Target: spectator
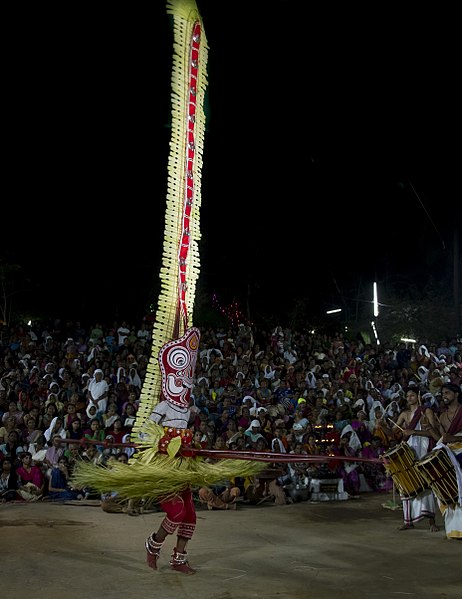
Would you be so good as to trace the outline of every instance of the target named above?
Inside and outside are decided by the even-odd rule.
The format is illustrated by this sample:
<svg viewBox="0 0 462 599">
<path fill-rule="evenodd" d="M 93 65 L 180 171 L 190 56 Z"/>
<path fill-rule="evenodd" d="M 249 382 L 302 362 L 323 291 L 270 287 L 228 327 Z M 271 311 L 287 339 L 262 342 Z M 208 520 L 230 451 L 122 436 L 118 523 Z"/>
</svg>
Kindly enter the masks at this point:
<svg viewBox="0 0 462 599">
<path fill-rule="evenodd" d="M 10 459 L 14 467 L 20 466 L 19 454 L 23 452 L 24 450 L 20 440 L 20 435 L 16 430 L 12 430 L 8 435 L 6 442 L 0 445 L 0 452 L 6 457 Z"/>
<path fill-rule="evenodd" d="M 25 447 L 29 448 L 30 444 L 34 444 L 37 440 L 37 438 L 44 432 L 37 428 L 35 422 L 35 418 L 31 417 L 30 413 L 26 415 L 25 420 L 26 427 L 21 431 L 22 437 L 22 442 Z"/>
<path fill-rule="evenodd" d="M 63 418 L 59 416 L 55 416 L 51 422 L 49 427 L 44 431 L 45 440 L 49 443 L 55 435 L 59 435 L 63 440 L 67 437 L 67 432 L 64 427 L 63 422 Z"/>
<path fill-rule="evenodd" d="M 101 369 L 97 368 L 94 372 L 94 377 L 90 381 L 88 385 L 88 394 L 87 394 L 89 405 L 94 405 L 98 412 L 102 414 L 106 412 L 107 404 L 107 400 L 109 388 L 107 382 L 103 379 L 104 374 Z"/>
<path fill-rule="evenodd" d="M 2 418 L 2 422 L 4 425 L 9 417 L 14 417 L 17 426 L 20 427 L 23 425 L 23 420 L 24 412 L 18 408 L 17 401 L 13 400 L 8 402 L 8 410 L 3 414 Z"/>
<path fill-rule="evenodd" d="M 18 491 L 22 498 L 27 501 L 36 501 L 43 495 L 45 488 L 45 478 L 40 467 L 32 462 L 32 453 L 26 451 L 21 457 L 22 465 L 17 468 L 18 482 Z"/>
<path fill-rule="evenodd" d="M 127 325 L 126 321 L 123 321 L 121 325 L 117 328 L 118 342 L 118 344 L 119 348 L 124 345 L 124 342 L 127 338 L 130 333 L 130 330 Z"/>
<path fill-rule="evenodd" d="M 130 403 L 127 403 L 125 408 L 122 414 L 122 421 L 123 427 L 127 430 L 131 430 L 135 422 L 136 416 L 136 410 L 134 405 Z"/>
<path fill-rule="evenodd" d="M 5 457 L 1 463 L 0 484 L 0 502 L 4 503 L 5 502 L 13 501 L 19 498 L 18 491 L 18 486 L 16 470 L 12 461 L 9 457 Z"/>
<path fill-rule="evenodd" d="M 261 424 L 259 420 L 255 419 L 251 421 L 249 428 L 245 430 L 244 435 L 246 439 L 246 446 L 251 449 L 257 449 L 257 443 L 258 439 L 264 439 L 264 437 L 261 433 Z"/>
<path fill-rule="evenodd" d="M 117 404 L 111 402 L 108 406 L 107 411 L 101 416 L 103 428 L 107 429 L 111 428 L 115 420 L 120 417 L 118 411 Z"/>
<path fill-rule="evenodd" d="M 56 405 L 54 403 L 50 403 L 46 408 L 42 418 L 42 425 L 44 429 L 45 430 L 49 428 L 53 419 L 57 417 L 59 415 L 58 412 Z"/>
<path fill-rule="evenodd" d="M 0 445 L 5 443 L 8 441 L 8 437 L 10 432 L 15 431 L 19 436 L 21 433 L 21 431 L 17 424 L 16 418 L 12 415 L 7 412 L 6 411 L 7 417 L 4 421 L 4 425 L 0 429 Z"/>
<path fill-rule="evenodd" d="M 84 438 L 93 441 L 104 441 L 106 435 L 104 430 L 101 426 L 99 419 L 93 418 L 90 423 L 90 430 L 84 433 Z M 97 447 L 101 451 L 103 450 L 103 446 L 101 445 Z"/>
<path fill-rule="evenodd" d="M 83 438 L 85 433 L 82 424 L 81 419 L 77 417 L 74 417 L 72 421 L 70 430 L 68 432 L 68 438 L 76 440 L 79 440 Z"/>
<path fill-rule="evenodd" d="M 225 485 L 216 485 L 212 487 L 201 487 L 198 492 L 200 502 L 207 505 L 208 510 L 218 509 L 225 510 L 236 510 L 237 504 L 237 499 L 241 493 L 239 487 L 235 486 L 229 482 Z"/>
<path fill-rule="evenodd" d="M 58 462 L 60 458 L 64 455 L 64 447 L 62 443 L 63 439 L 59 434 L 52 436 L 51 444 L 48 448 L 45 454 L 44 461 L 43 459 L 44 464 L 47 468 L 47 473 L 49 477 L 51 474 L 51 469 L 58 466 Z"/>
<path fill-rule="evenodd" d="M 68 467 L 68 460 L 63 454 L 59 459 L 57 465 L 52 468 L 50 475 L 48 487 L 48 495 L 52 501 L 58 501 L 83 499 L 83 495 L 81 491 L 73 488 L 70 484 L 69 479 L 70 479 Z"/>
</svg>

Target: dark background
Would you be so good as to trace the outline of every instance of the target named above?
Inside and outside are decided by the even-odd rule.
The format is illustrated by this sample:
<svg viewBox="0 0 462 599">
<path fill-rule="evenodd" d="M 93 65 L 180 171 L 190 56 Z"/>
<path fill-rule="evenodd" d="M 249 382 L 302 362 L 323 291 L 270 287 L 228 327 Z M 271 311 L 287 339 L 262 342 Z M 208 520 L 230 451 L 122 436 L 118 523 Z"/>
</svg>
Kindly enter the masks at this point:
<svg viewBox="0 0 462 599">
<path fill-rule="evenodd" d="M 452 269 L 452 245 L 455 227 L 460 229 L 459 137 L 457 70 L 449 29 L 453 16 L 377 7 L 373 10 L 331 7 L 324 11 L 281 1 L 276 11 L 263 2 L 232 4 L 198 2 L 209 45 L 208 125 L 205 137 L 201 219 L 202 231 L 200 293 L 209 298 L 216 293 L 222 306 L 234 301 L 257 317 L 285 315 L 297 297 L 306 299 L 312 312 L 324 311 L 374 281 L 423 286 L 431 276 L 442 281 Z M 6 80 L 4 191 L 0 257 L 23 266 L 14 299 L 16 306 L 75 319 L 135 321 L 157 300 L 167 176 L 170 108 L 169 99 L 173 32 L 164 2 L 145 10 L 135 7 L 87 12 L 64 8 L 62 13 L 16 15 L 11 21 Z"/>
</svg>

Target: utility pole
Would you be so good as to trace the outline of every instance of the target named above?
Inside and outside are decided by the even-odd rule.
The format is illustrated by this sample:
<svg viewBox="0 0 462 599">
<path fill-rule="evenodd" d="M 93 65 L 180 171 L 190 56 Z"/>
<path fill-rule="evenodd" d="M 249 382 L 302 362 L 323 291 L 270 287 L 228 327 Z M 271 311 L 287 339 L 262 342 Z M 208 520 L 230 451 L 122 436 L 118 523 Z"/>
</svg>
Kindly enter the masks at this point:
<svg viewBox="0 0 462 599">
<path fill-rule="evenodd" d="M 461 304 L 462 304 L 460 296 L 460 276 L 459 253 L 458 222 L 454 226 L 453 249 L 453 291 L 455 315 L 455 332 L 459 338 L 461 334 Z"/>
</svg>

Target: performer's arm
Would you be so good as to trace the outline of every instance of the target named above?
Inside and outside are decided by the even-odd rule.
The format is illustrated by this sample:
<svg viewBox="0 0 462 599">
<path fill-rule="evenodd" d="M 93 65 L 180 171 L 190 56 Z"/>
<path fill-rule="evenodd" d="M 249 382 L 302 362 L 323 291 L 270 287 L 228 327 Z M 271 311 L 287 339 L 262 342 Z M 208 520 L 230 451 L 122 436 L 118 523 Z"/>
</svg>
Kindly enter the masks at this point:
<svg viewBox="0 0 462 599">
<path fill-rule="evenodd" d="M 158 424 L 162 421 L 165 416 L 166 401 L 161 401 L 163 402 L 158 403 L 155 407 L 149 418 L 151 420 Z"/>
</svg>

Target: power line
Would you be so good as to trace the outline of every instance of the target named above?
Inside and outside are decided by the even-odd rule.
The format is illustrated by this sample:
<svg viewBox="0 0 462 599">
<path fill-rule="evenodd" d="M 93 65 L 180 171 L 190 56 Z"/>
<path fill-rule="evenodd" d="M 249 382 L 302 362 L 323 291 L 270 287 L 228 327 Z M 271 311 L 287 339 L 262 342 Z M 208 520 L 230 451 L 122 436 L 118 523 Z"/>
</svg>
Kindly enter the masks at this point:
<svg viewBox="0 0 462 599">
<path fill-rule="evenodd" d="M 408 182 L 411 188 L 418 200 L 422 207 L 430 222 L 434 228 L 437 234 L 441 241 L 444 251 L 446 248 L 444 240 L 425 206 L 410 180 L 408 178 Z"/>
</svg>

